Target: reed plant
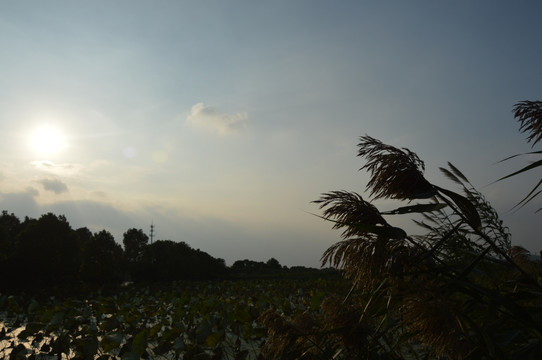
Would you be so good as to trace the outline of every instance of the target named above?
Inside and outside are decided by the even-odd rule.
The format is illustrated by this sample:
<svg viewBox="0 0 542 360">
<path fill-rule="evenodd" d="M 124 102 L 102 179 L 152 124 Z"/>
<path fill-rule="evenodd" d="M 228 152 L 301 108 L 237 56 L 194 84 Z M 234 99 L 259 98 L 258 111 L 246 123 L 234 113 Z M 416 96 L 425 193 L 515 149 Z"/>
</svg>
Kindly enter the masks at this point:
<svg viewBox="0 0 542 360">
<path fill-rule="evenodd" d="M 487 199 L 476 189 L 459 169 L 450 163 L 440 171 L 459 188 L 448 189 L 429 182 L 424 175 L 425 163 L 409 149 L 390 146 L 365 134 L 360 138 L 358 155 L 367 162 L 360 168 L 371 175 L 366 188 L 370 201 L 354 191 L 333 191 L 322 194 L 315 202 L 323 212 L 320 217 L 332 223 L 333 228 L 341 231 L 341 240 L 331 246 L 322 256 L 322 264 L 337 267 L 351 282 L 351 290 L 345 294 L 329 294 L 318 310 L 293 316 L 271 311 L 261 318 L 271 332 L 263 350 L 267 359 L 542 359 L 542 288 L 539 282 L 541 266 L 529 260 L 525 249 L 511 244 L 509 231 Z M 529 141 L 538 142 L 542 137 L 542 102 L 525 102 L 517 105 L 515 115 L 520 122 L 522 131 L 530 131 Z M 426 231 L 423 235 L 411 236 L 402 228 L 392 225 L 394 216 L 414 216 L 416 224 Z M 380 211 L 372 202 L 378 199 L 389 199 L 406 202 L 392 211 Z M 522 203 L 531 200 L 536 193 L 534 189 Z"/>
</svg>

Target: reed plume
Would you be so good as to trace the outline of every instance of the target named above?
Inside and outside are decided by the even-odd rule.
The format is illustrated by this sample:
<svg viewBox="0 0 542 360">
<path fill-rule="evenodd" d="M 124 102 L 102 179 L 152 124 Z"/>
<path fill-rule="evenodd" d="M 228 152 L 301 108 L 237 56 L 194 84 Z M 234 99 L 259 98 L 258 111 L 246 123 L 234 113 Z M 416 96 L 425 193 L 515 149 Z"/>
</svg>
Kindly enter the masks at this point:
<svg viewBox="0 0 542 360">
<path fill-rule="evenodd" d="M 344 228 L 343 232 L 341 236 L 346 239 L 352 236 L 357 236 L 363 233 L 360 227 L 352 226 L 356 224 L 388 225 L 376 207 L 362 198 L 359 194 L 353 192 L 341 191 L 332 191 L 324 194 L 317 200 L 312 202 L 318 204 L 320 209 L 326 208 L 322 214 L 325 218 L 334 222 L 333 229 L 339 229 Z"/>
<path fill-rule="evenodd" d="M 424 178 L 423 173 L 425 169 L 424 162 L 413 152 L 405 148 L 401 149 L 385 144 L 380 141 L 366 135 L 360 138 L 358 156 L 367 158 L 367 163 L 359 170 L 366 170 L 372 175 L 367 185 L 367 189 L 374 198 L 388 198 L 402 200 L 407 200 L 424 198 L 428 198 L 436 195 L 436 191 L 432 185 Z"/>
<path fill-rule="evenodd" d="M 542 139 L 542 101 L 522 101 L 514 105 L 514 117 L 520 122 L 520 131 L 523 133 L 528 133 L 527 142 L 533 141 L 532 146 Z"/>
</svg>

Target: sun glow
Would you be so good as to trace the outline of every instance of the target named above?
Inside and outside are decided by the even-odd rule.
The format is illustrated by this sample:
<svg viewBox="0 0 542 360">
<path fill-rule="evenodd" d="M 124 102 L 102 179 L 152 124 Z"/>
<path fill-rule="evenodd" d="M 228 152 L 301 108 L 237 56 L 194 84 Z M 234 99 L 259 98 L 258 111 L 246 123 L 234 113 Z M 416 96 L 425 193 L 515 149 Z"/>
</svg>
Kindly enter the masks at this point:
<svg viewBox="0 0 542 360">
<path fill-rule="evenodd" d="M 31 134 L 30 139 L 30 145 L 38 152 L 43 155 L 50 155 L 58 153 L 62 149 L 66 146 L 66 140 L 64 136 L 61 131 L 57 128 L 50 126 L 44 126 L 38 128 Z"/>
</svg>

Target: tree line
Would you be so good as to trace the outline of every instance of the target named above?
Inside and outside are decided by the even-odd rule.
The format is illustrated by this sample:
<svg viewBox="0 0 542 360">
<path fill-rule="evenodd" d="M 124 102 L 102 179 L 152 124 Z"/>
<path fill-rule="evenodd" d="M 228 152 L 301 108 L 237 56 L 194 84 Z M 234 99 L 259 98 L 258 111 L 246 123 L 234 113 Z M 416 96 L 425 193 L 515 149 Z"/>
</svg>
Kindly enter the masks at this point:
<svg viewBox="0 0 542 360">
<path fill-rule="evenodd" d="M 288 271 L 274 257 L 265 262 L 246 260 L 236 261 L 231 267 L 227 267 L 224 259 L 216 258 L 203 251 L 193 248 L 185 242 L 176 242 L 169 240 L 158 240 L 149 245 L 149 237 L 140 229 L 131 228 L 123 234 L 122 246 L 116 242 L 112 234 L 105 230 L 93 233 L 86 227 L 73 229 L 64 215 L 45 214 L 37 219 L 26 217 L 21 221 L 17 216 L 5 210 L 0 214 L 0 270 L 4 279 L 0 286 L 4 288 L 27 287 L 39 287 L 81 283 L 105 284 L 132 281 L 204 280 L 255 274 L 263 275 Z"/>
</svg>

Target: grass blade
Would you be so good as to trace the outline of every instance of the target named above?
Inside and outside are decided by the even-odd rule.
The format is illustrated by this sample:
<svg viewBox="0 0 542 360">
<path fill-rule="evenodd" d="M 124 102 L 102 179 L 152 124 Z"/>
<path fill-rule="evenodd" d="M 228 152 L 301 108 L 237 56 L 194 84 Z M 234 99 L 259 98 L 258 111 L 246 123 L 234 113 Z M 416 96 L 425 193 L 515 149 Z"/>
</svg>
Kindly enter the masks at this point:
<svg viewBox="0 0 542 360">
<path fill-rule="evenodd" d="M 509 178 L 524 172 L 538 167 L 541 166 L 542 166 L 542 160 L 539 160 L 535 162 L 513 173 L 503 177 L 497 180 L 496 182 Z"/>
</svg>

